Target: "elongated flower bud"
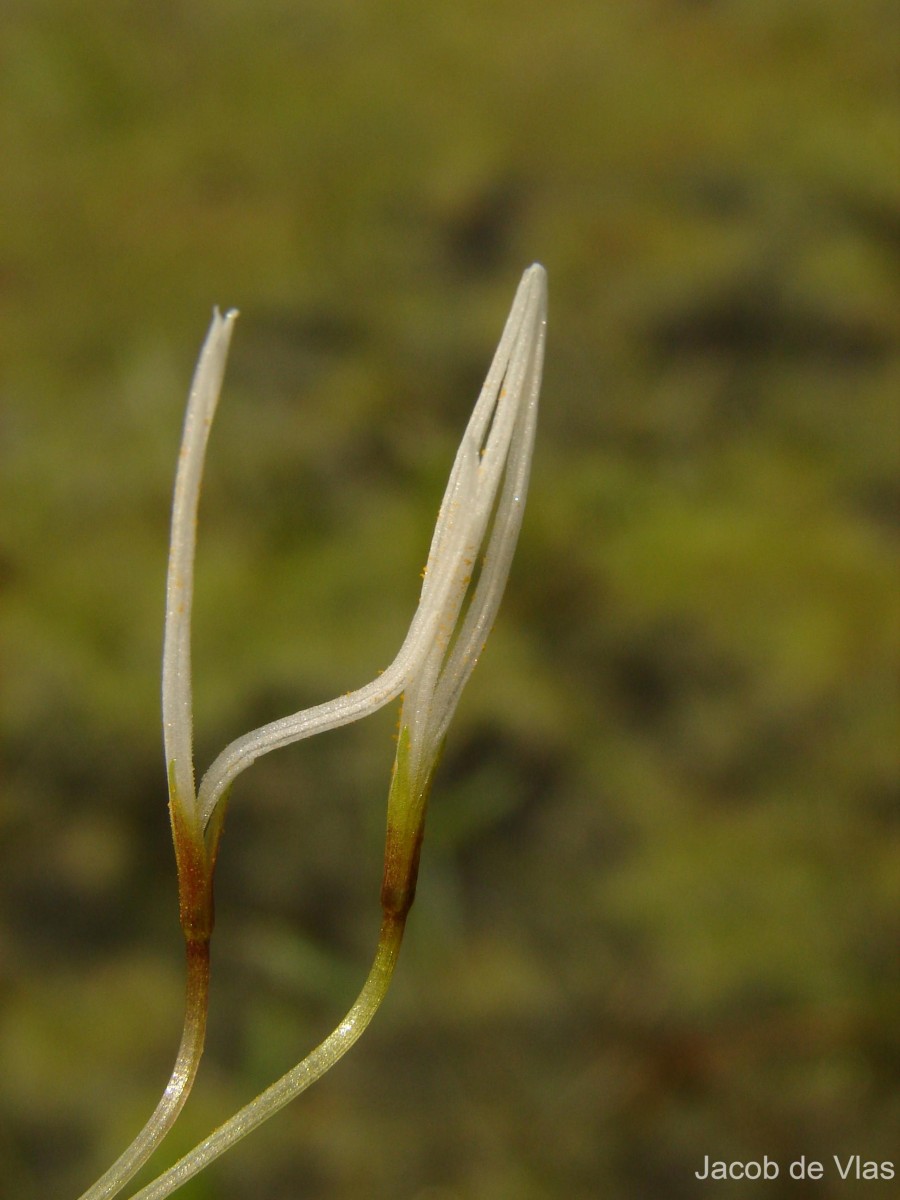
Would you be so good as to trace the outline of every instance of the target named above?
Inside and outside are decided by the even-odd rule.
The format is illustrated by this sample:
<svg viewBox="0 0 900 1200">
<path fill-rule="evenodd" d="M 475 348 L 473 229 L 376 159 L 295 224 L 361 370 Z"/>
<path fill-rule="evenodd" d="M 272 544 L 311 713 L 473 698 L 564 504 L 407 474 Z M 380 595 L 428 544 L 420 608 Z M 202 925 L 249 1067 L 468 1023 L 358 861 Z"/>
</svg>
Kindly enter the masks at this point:
<svg viewBox="0 0 900 1200">
<path fill-rule="evenodd" d="M 537 263 L 524 273 L 492 364 L 459 449 L 439 515 L 426 568 L 419 609 L 410 637 L 422 653 L 414 655 L 418 668 L 405 688 L 397 750 L 389 798 L 382 904 L 386 912 L 404 915 L 413 901 L 428 793 L 444 738 L 463 689 L 484 646 L 499 607 L 521 525 L 533 451 L 543 359 L 546 319 L 546 273 Z"/>
</svg>

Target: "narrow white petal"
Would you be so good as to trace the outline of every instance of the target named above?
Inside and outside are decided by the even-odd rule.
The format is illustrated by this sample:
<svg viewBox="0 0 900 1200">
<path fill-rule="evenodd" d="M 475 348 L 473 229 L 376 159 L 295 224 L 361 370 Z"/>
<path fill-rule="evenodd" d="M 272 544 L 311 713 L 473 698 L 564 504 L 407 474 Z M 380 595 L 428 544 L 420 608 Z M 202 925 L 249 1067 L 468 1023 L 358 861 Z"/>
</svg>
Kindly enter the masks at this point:
<svg viewBox="0 0 900 1200">
<path fill-rule="evenodd" d="M 412 653 L 404 642 L 404 647 L 389 668 L 364 687 L 326 702 L 276 720 L 245 734 L 231 742 L 217 757 L 204 776 L 199 789 L 198 806 L 201 826 L 205 827 L 216 806 L 238 776 L 262 755 L 317 734 L 333 729 L 370 715 L 399 695 L 403 690 L 410 672 Z"/>
<path fill-rule="evenodd" d="M 498 408 L 503 408 L 509 424 L 516 414 L 513 404 L 503 404 L 502 385 L 510 367 L 512 355 L 537 287 L 546 291 L 546 276 L 543 268 L 536 263 L 525 272 L 516 293 L 496 351 L 464 434 L 448 481 L 431 545 L 423 590 L 423 598 L 435 563 L 444 558 L 445 542 L 451 526 L 465 520 L 470 528 L 477 531 L 478 518 L 473 519 L 475 492 L 489 489 L 490 481 L 483 472 L 474 473 L 474 468 L 481 465 L 482 452 L 487 450 L 486 442 L 496 444 L 500 437 L 496 415 Z M 477 534 L 476 540 L 480 542 L 482 534 Z"/>
<path fill-rule="evenodd" d="M 223 318 L 216 309 L 198 361 L 189 396 L 177 469 L 173 505 L 167 584 L 162 683 L 162 702 L 165 758 L 177 802 L 193 810 L 195 804 L 192 753 L 192 698 L 190 633 L 197 512 L 207 442 L 221 387 L 236 311 L 230 311 Z"/>
<path fill-rule="evenodd" d="M 466 526 L 464 555 L 450 566 L 454 583 L 438 599 L 443 603 L 438 638 L 405 696 L 401 724 L 410 727 L 410 770 L 413 775 L 437 752 L 464 686 L 490 632 L 506 582 L 522 518 L 534 439 L 543 357 L 546 317 L 546 273 L 537 263 L 524 273 L 507 324 L 478 404 L 478 436 L 483 439 L 477 476 L 465 499 L 466 507 L 456 518 Z M 493 522 L 478 582 L 458 632 L 459 615 L 492 514 Z M 496 494 L 502 478 L 503 484 L 499 502 Z"/>
<path fill-rule="evenodd" d="M 524 276 L 522 290 L 526 289 L 526 302 L 504 385 L 515 422 L 508 447 L 495 447 L 495 452 L 505 456 L 505 475 L 478 581 L 463 622 L 443 669 L 433 697 L 433 726 L 428 736 L 435 750 L 443 738 L 464 687 L 482 651 L 493 624 L 504 591 L 522 522 L 534 443 L 542 372 L 546 324 L 546 275 L 542 267 L 535 265 Z M 485 462 L 483 469 L 493 471 L 497 464 Z M 493 505 L 495 489 L 493 484 L 490 497 Z"/>
</svg>

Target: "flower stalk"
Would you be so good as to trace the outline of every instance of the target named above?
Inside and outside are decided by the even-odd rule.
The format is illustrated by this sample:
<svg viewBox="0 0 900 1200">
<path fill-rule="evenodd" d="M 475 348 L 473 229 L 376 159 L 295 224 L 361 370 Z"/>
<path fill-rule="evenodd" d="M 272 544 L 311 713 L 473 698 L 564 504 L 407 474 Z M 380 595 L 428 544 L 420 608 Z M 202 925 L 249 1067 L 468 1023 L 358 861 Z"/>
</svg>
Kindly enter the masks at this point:
<svg viewBox="0 0 900 1200">
<path fill-rule="evenodd" d="M 397 960 L 406 920 L 384 918 L 374 960 L 359 996 L 338 1026 L 299 1063 L 240 1110 L 173 1166 L 135 1194 L 130 1200 L 162 1200 L 206 1167 L 323 1076 L 355 1043 L 369 1025 L 387 993 Z"/>
<path fill-rule="evenodd" d="M 167 585 L 162 698 L 164 742 L 169 784 L 169 807 L 178 878 L 180 919 L 186 950 L 185 1011 L 182 1036 L 170 1078 L 151 1117 L 122 1155 L 83 1195 L 80 1200 L 110 1200 L 137 1173 L 170 1130 L 185 1104 L 198 1070 L 204 1047 L 209 998 L 210 944 L 214 920 L 213 879 L 224 805 L 207 834 L 198 817 L 193 768 L 192 731 L 192 695 L 190 637 L 197 513 L 206 446 L 222 382 L 224 367 L 236 311 L 222 317 L 216 311 L 199 359 L 189 397 L 175 483 Z"/>
</svg>

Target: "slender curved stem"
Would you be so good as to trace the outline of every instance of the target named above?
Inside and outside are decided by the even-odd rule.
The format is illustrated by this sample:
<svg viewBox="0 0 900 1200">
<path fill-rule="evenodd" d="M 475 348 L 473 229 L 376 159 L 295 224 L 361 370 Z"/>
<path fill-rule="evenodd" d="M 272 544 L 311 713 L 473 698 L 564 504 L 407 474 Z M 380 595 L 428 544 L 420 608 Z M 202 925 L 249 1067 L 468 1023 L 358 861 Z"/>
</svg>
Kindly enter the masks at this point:
<svg viewBox="0 0 900 1200">
<path fill-rule="evenodd" d="M 372 967 L 359 995 L 345 1017 L 329 1036 L 304 1059 L 233 1116 L 162 1175 L 133 1195 L 132 1200 L 162 1200 L 293 1099 L 328 1071 L 352 1046 L 368 1026 L 386 995 L 398 956 L 406 918 L 387 913 L 383 918 L 378 945 Z"/>
<path fill-rule="evenodd" d="M 207 1019 L 210 959 L 208 938 L 187 942 L 187 977 L 184 1027 L 176 1060 L 168 1083 L 154 1111 L 136 1138 L 111 1167 L 81 1196 L 80 1200 L 107 1200 L 116 1195 L 144 1164 L 171 1128 L 184 1105 L 197 1073 L 204 1046 Z"/>
</svg>

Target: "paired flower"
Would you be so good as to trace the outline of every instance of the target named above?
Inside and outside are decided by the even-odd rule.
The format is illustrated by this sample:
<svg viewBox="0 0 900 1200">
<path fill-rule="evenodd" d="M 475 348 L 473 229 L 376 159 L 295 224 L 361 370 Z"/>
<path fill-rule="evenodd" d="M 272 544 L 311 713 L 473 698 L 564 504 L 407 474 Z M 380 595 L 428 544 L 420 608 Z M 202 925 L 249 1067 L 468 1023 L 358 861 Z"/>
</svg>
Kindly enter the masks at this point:
<svg viewBox="0 0 900 1200">
<path fill-rule="evenodd" d="M 163 680 L 164 731 L 175 848 L 188 830 L 192 851 L 182 850 L 185 870 L 197 874 L 196 860 L 207 861 L 210 876 L 221 827 L 222 805 L 235 778 L 262 754 L 367 716 L 404 692 L 399 741 L 389 802 L 385 905 L 398 911 L 411 903 L 409 865 L 415 857 L 429 783 L 447 727 L 492 626 L 506 582 L 524 510 L 535 433 L 546 324 L 546 272 L 536 263 L 524 273 L 488 374 L 458 450 L 442 502 L 427 561 L 419 604 L 407 635 L 393 663 L 372 682 L 346 695 L 269 723 L 235 740 L 215 759 L 195 794 L 192 761 L 191 673 L 189 629 L 197 506 L 206 444 L 221 385 L 235 313 L 214 316 L 191 389 L 175 491 L 168 585 Z M 182 890 L 182 921 L 204 927 L 196 906 L 197 885 L 190 873 Z M 472 594 L 461 619 L 464 601 Z"/>
<path fill-rule="evenodd" d="M 197 790 L 193 770 L 190 629 L 197 514 L 206 446 L 219 395 L 236 312 L 214 315 L 191 386 L 176 477 L 167 586 L 162 701 L 170 812 L 178 871 L 181 922 L 187 947 L 188 981 L 184 1035 L 170 1082 L 144 1131 L 81 1200 L 108 1200 L 133 1176 L 174 1122 L 192 1084 L 203 1048 L 213 914 L 213 877 L 227 796 L 235 778 L 263 753 L 367 716 L 403 693 L 397 753 L 389 791 L 380 937 L 372 969 L 352 1010 L 323 1043 L 174 1166 L 141 1191 L 133 1200 L 160 1200 L 321 1076 L 359 1038 L 387 992 L 415 889 L 427 798 L 448 725 L 492 627 L 506 582 L 522 518 L 534 441 L 546 327 L 546 274 L 537 263 L 524 272 L 496 352 L 454 462 L 429 551 L 418 607 L 396 659 L 375 680 L 351 693 L 264 725 L 232 742 L 212 764 Z"/>
</svg>

